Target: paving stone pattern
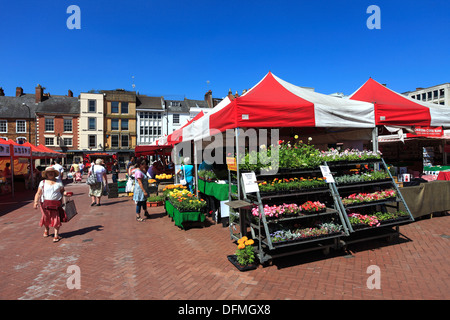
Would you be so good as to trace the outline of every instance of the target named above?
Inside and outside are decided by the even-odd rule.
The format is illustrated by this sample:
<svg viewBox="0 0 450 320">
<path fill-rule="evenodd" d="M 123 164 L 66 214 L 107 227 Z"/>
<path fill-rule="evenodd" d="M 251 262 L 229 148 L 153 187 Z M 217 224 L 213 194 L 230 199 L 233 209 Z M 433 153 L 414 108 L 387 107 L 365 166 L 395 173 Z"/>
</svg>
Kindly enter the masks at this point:
<svg viewBox="0 0 450 320">
<path fill-rule="evenodd" d="M 213 300 L 246 299 L 267 300 L 332 299 L 448 299 L 450 295 L 450 216 L 444 216 L 421 220 L 400 228 L 401 234 L 399 239 L 389 243 L 382 239 L 349 246 L 348 251 L 332 251 L 328 256 L 319 251 L 275 259 L 272 265 L 241 273 L 227 260 L 227 255 L 235 253 L 236 245 L 230 240 L 228 229 L 208 219 L 204 226 L 195 223 L 187 230 L 180 232 L 161 207 L 150 209 L 152 219 L 142 223 L 136 221 L 134 215 L 134 202 L 128 198 L 102 199 L 103 206 L 91 207 L 87 184 L 69 184 L 65 189 L 73 191 L 79 215 L 61 228 L 62 241 L 53 244 L 51 237 L 42 238 L 43 229 L 38 227 L 40 212 L 32 208 L 32 193 L 18 193 L 15 199 L 2 197 L 0 207 L 0 299 L 52 299 L 108 299 Z M 368 277 L 367 268 L 371 265 L 379 266 L 381 289 L 368 289 L 366 283 Z M 81 289 L 68 289 L 67 281 L 72 274 L 66 271 L 70 265 L 79 266 Z"/>
</svg>

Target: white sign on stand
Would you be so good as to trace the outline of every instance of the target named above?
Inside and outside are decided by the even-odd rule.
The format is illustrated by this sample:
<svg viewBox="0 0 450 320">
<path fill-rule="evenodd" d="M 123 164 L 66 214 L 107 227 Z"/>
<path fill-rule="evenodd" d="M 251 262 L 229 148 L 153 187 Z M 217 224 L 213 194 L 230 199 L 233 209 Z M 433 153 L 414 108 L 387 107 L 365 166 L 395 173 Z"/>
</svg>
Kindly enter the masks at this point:
<svg viewBox="0 0 450 320">
<path fill-rule="evenodd" d="M 324 178 L 325 178 L 327 183 L 334 183 L 335 181 L 332 175 L 328 166 L 320 166 L 320 169 Z"/>
<path fill-rule="evenodd" d="M 251 172 L 247 173 L 242 173 L 242 178 L 244 186 L 245 193 L 247 193 L 258 192 L 259 190 L 258 184 L 257 183 L 256 176 L 254 172 Z"/>
</svg>

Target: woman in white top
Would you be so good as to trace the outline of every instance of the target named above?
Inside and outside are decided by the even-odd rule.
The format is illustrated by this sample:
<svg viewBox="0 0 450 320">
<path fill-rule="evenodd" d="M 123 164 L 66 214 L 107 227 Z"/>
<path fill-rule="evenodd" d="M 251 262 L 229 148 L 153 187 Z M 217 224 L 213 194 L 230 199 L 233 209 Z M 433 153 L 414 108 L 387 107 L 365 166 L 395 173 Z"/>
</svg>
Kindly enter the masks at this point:
<svg viewBox="0 0 450 320">
<path fill-rule="evenodd" d="M 61 202 L 63 195 L 67 195 L 65 191 L 62 183 L 57 181 L 56 178 L 60 175 L 59 171 L 52 167 L 48 167 L 42 172 L 43 179 L 40 183 L 34 199 L 34 208 L 37 209 L 40 205 L 42 216 L 41 215 L 40 226 L 45 226 L 44 237 L 49 237 L 49 228 L 54 227 L 54 242 L 58 242 L 61 238 L 59 235 L 59 231 L 61 224 L 61 214 L 65 214 L 62 208 L 62 202 Z M 56 208 L 55 210 L 45 209 L 44 200 L 54 201 Z"/>
<path fill-rule="evenodd" d="M 101 197 L 103 192 L 104 186 L 108 184 L 106 172 L 106 169 L 101 165 L 102 163 L 102 159 L 98 159 L 95 161 L 95 165 L 91 166 L 88 175 L 94 174 L 96 175 L 97 183 L 89 186 L 89 195 L 91 196 L 92 200 L 91 206 L 95 205 L 100 206 Z M 104 185 L 103 180 L 105 180 L 105 184 Z"/>
</svg>

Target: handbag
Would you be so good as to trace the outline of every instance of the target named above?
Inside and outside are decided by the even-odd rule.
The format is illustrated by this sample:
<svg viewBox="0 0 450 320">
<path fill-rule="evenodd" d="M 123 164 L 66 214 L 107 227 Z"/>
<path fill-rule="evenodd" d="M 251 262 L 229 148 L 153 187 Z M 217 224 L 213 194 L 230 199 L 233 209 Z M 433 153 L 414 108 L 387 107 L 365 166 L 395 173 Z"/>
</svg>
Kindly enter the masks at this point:
<svg viewBox="0 0 450 320">
<path fill-rule="evenodd" d="M 93 185 L 97 183 L 97 179 L 95 173 L 94 174 L 91 170 L 87 178 L 86 183 L 88 185 Z"/>
<path fill-rule="evenodd" d="M 63 205 L 63 209 L 65 212 L 65 219 L 62 219 L 62 222 L 68 222 L 78 213 L 76 208 L 74 200 L 66 200 L 66 201 Z"/>
</svg>

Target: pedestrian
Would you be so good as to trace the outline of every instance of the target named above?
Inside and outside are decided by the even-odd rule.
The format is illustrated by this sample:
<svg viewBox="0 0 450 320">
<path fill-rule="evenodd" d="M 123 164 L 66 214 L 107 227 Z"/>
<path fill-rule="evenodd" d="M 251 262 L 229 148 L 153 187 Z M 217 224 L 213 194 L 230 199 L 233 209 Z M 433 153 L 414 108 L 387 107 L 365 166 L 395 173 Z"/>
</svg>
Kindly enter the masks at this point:
<svg viewBox="0 0 450 320">
<path fill-rule="evenodd" d="M 61 164 L 61 160 L 59 159 L 57 159 L 53 161 L 53 168 L 55 168 L 59 173 L 58 178 L 57 176 L 57 181 L 62 183 L 62 176 L 64 172 L 64 169 L 62 165 Z"/>
<path fill-rule="evenodd" d="M 78 161 L 74 162 L 76 163 L 73 163 L 70 169 L 71 174 L 72 172 L 73 177 L 73 181 L 74 183 L 81 182 L 81 176 L 80 167 L 78 163 Z"/>
<path fill-rule="evenodd" d="M 61 238 L 59 235 L 61 224 L 61 216 L 65 215 L 62 205 L 62 199 L 63 195 L 67 195 L 62 183 L 57 181 L 57 177 L 61 174 L 59 171 L 52 167 L 47 167 L 42 173 L 43 180 L 39 184 L 34 200 L 34 208 L 36 209 L 40 206 L 42 215 L 39 223 L 40 227 L 44 226 L 45 230 L 43 236 L 45 237 L 49 237 L 49 231 L 50 227 L 54 228 L 54 235 L 53 242 L 59 242 Z"/>
<path fill-rule="evenodd" d="M 119 172 L 120 172 L 118 162 L 119 161 L 115 160 L 114 161 L 112 168 L 112 179 L 113 183 L 117 183 Z"/>
<path fill-rule="evenodd" d="M 134 174 L 135 178 L 135 183 L 133 195 L 133 199 L 136 203 L 136 221 L 142 222 L 146 220 L 146 218 L 150 218 L 150 216 L 147 210 L 147 198 L 149 197 L 148 184 L 148 175 L 147 177 L 148 165 L 147 160 L 144 159 L 139 162 L 139 167 L 135 170 Z M 141 207 L 144 211 L 145 218 L 140 218 Z"/>
<path fill-rule="evenodd" d="M 187 157 L 183 159 L 183 163 L 184 163 L 181 167 L 181 169 L 176 173 L 179 174 L 183 171 L 184 179 L 185 180 L 190 192 L 193 193 L 193 175 L 194 167 L 195 166 L 187 164 L 190 162 L 190 158 L 188 157 Z"/>
<path fill-rule="evenodd" d="M 6 163 L 4 171 L 4 176 L 6 179 L 7 184 L 11 184 L 12 182 L 12 175 L 10 167 L 10 163 Z"/>
<path fill-rule="evenodd" d="M 108 183 L 107 179 L 106 170 L 102 165 L 102 159 L 97 159 L 94 165 L 92 165 L 89 171 L 88 175 L 96 175 L 96 183 L 89 186 L 89 194 L 92 200 L 91 206 L 101 206 L 101 197 L 103 193 L 103 190 Z"/>
<path fill-rule="evenodd" d="M 158 163 L 156 161 L 154 162 L 153 162 L 152 166 L 149 167 L 148 172 L 148 173 L 152 179 L 155 179 L 156 175 L 160 174 L 161 172 L 158 167 Z"/>
<path fill-rule="evenodd" d="M 79 167 L 81 175 L 82 177 L 84 173 L 84 169 L 85 167 L 83 162 L 81 162 L 80 164 L 79 162 Z"/>
</svg>

